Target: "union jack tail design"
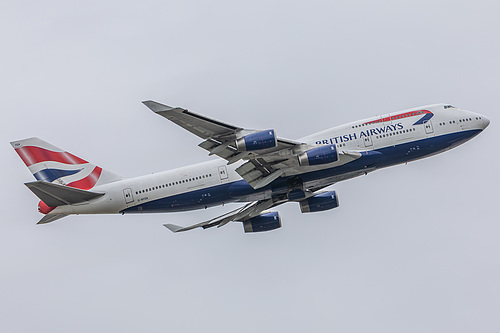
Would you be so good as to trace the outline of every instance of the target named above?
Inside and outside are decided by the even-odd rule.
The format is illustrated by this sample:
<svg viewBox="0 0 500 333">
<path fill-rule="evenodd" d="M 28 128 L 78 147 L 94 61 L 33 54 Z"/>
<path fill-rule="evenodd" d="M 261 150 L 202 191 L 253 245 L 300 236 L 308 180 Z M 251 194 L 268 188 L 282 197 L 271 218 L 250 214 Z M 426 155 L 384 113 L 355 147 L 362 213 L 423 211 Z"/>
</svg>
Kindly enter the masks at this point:
<svg viewBox="0 0 500 333">
<path fill-rule="evenodd" d="M 89 190 L 98 185 L 120 180 L 120 177 L 68 152 L 54 146 L 38 138 L 31 138 L 12 142 L 10 143 L 13 147 L 35 178 L 39 181 L 48 182 L 84 190 Z"/>
</svg>

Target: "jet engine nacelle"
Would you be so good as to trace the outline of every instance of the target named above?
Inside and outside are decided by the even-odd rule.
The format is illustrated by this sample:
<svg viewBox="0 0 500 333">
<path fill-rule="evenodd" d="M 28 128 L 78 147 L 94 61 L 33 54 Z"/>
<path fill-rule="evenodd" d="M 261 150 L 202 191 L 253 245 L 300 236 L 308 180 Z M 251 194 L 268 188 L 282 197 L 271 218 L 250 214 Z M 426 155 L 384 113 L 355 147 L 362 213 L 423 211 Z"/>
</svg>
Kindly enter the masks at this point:
<svg viewBox="0 0 500 333">
<path fill-rule="evenodd" d="M 244 229 L 245 233 L 260 232 L 273 230 L 281 227 L 281 220 L 280 216 L 278 212 L 267 212 L 243 222 Z"/>
<path fill-rule="evenodd" d="M 271 129 L 250 134 L 236 140 L 236 144 L 238 151 L 252 151 L 265 149 L 272 148 L 277 146 L 277 138 L 275 134 L 275 131 Z"/>
<path fill-rule="evenodd" d="M 332 209 L 338 207 L 339 203 L 337 195 L 335 191 L 328 191 L 330 192 L 321 193 L 300 202 L 300 207 L 302 213 L 323 211 Z"/>
<path fill-rule="evenodd" d="M 339 157 L 338 156 L 338 152 L 335 144 L 330 145 L 325 145 L 320 147 L 314 148 L 298 155 L 298 161 L 301 166 L 316 165 L 326 164 L 338 161 Z"/>
</svg>

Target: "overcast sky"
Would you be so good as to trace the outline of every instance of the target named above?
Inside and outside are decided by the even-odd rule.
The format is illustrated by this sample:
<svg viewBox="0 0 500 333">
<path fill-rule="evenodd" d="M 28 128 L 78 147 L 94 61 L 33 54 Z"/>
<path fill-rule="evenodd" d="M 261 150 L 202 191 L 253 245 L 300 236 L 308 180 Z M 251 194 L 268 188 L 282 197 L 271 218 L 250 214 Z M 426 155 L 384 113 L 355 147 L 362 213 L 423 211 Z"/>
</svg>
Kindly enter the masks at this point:
<svg viewBox="0 0 500 333">
<path fill-rule="evenodd" d="M 142 1 L 135 3 L 100 1 L 4 1 L 0 7 L 1 64 L 0 69 L 1 112 L 0 133 L 3 183 L 0 234 L 0 331 L 5 332 L 316 332 L 498 332 L 500 328 L 500 250 L 498 216 L 498 162 L 500 87 L 499 1 L 248 1 L 243 4 L 238 1 Z M 301 214 L 297 203 L 280 206 L 284 228 L 263 234 L 244 234 L 240 223 L 232 223 L 223 228 L 173 234 L 161 225 L 168 222 L 188 226 L 237 207 L 233 205 L 195 212 L 147 215 L 71 216 L 51 224 L 38 226 L 37 199 L 22 183 L 34 180 L 8 142 L 34 135 L 122 176 L 131 177 L 209 160 L 205 151 L 196 146 L 201 140 L 148 110 L 140 101 L 149 99 L 184 108 L 247 128 L 274 128 L 280 136 L 294 139 L 350 121 L 427 104 L 444 102 L 486 115 L 492 121 L 486 131 L 468 143 L 442 155 L 380 171 L 333 186 L 340 198 L 340 208 L 322 213 Z"/>
</svg>

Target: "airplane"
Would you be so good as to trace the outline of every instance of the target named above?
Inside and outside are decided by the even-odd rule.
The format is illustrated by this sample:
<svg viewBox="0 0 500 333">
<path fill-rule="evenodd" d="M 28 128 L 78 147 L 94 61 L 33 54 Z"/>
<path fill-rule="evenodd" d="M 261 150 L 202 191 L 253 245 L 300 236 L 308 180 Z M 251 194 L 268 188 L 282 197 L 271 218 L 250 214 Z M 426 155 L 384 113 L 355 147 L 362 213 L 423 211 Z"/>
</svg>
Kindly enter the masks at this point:
<svg viewBox="0 0 500 333">
<path fill-rule="evenodd" d="M 38 209 L 44 216 L 37 224 L 45 224 L 73 214 L 122 214 L 176 212 L 200 209 L 232 203 L 244 203 L 240 207 L 217 217 L 189 226 L 163 225 L 174 233 L 200 228 L 222 227 L 230 222 L 242 222 L 245 234 L 279 229 L 282 225 L 280 213 L 272 209 L 286 202 L 296 202 L 303 213 L 331 210 L 340 205 L 336 191 L 324 189 L 341 181 L 364 175 L 379 169 L 420 159 L 441 153 L 463 144 L 483 131 L 489 124 L 489 119 L 482 115 L 446 104 L 437 104 L 424 106 L 356 121 L 335 127 L 295 140 L 278 137 L 274 129 L 254 130 L 229 124 L 177 107 L 171 107 L 152 101 L 143 101 L 149 109 L 202 139 L 199 147 L 220 158 L 203 163 L 134 178 L 123 178 L 38 138 L 30 138 L 10 143 L 37 181 L 24 183 L 40 200 Z"/>
</svg>

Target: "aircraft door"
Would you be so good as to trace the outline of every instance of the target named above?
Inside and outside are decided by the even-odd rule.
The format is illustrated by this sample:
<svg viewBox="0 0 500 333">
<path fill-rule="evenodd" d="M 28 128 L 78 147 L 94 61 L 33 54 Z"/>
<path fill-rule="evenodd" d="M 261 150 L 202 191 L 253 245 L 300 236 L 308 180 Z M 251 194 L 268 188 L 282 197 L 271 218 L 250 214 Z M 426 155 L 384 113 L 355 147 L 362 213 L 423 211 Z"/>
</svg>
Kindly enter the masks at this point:
<svg viewBox="0 0 500 333">
<path fill-rule="evenodd" d="M 373 144 L 371 136 L 365 136 L 364 138 L 363 136 L 364 145 L 365 147 L 369 147 L 373 146 Z"/>
<path fill-rule="evenodd" d="M 132 192 L 133 191 L 129 188 L 123 190 L 124 196 L 124 197 L 126 204 L 132 203 L 134 200 Z"/>
<path fill-rule="evenodd" d="M 226 166 L 220 166 L 218 167 L 218 171 L 220 178 L 220 180 L 224 180 L 228 179 L 228 175 Z"/>
<path fill-rule="evenodd" d="M 430 134 L 433 133 L 433 127 L 431 121 L 432 120 L 428 120 L 423 124 L 425 129 L 426 134 Z"/>
</svg>

